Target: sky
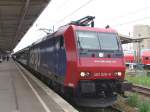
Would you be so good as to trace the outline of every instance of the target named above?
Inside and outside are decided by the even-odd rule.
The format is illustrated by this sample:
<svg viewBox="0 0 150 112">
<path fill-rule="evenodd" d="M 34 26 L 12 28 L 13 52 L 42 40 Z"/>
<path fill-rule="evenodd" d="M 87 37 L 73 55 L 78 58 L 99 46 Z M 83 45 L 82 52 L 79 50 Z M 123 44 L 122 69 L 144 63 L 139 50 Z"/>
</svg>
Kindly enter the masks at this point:
<svg viewBox="0 0 150 112">
<path fill-rule="evenodd" d="M 108 25 L 112 28 L 117 30 L 117 32 L 128 36 L 132 36 L 133 29 L 134 25 L 140 24 L 145 25 L 150 25 L 150 0 L 51 0 L 51 1 L 39 17 L 28 31 L 20 42 L 16 47 L 14 50 L 15 52 L 31 44 L 40 38 L 41 38 L 47 34 L 42 30 L 40 29 L 49 29 L 53 30 L 53 26 L 56 32 L 57 28 L 70 22 L 70 21 L 77 20 L 88 15 L 93 16 L 95 16 L 95 27 L 103 28 L 107 25 Z"/>
</svg>

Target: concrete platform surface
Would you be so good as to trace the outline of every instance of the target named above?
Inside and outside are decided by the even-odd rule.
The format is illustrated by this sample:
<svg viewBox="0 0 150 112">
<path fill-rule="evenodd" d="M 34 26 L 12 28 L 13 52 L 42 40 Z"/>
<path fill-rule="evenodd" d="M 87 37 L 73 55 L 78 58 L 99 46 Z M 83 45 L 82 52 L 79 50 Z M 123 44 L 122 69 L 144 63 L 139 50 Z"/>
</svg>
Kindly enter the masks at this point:
<svg viewBox="0 0 150 112">
<path fill-rule="evenodd" d="M 8 61 L 10 62 L 4 62 L 0 63 L 0 112 L 77 112 L 73 107 L 64 101 L 50 89 L 40 82 L 40 84 L 36 84 L 39 83 L 35 78 L 34 76 L 34 81 L 32 77 L 33 76 L 29 76 L 30 74 L 26 72 L 28 75 L 24 75 L 23 71 L 15 64 L 13 60 Z"/>
</svg>

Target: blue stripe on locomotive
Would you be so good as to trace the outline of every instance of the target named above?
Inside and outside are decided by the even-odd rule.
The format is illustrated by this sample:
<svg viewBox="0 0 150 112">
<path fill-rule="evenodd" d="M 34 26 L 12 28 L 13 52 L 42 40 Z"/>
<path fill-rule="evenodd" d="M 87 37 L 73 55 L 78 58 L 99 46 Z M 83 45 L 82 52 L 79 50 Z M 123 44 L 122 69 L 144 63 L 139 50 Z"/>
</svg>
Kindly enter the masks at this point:
<svg viewBox="0 0 150 112">
<path fill-rule="evenodd" d="M 66 72 L 66 54 L 64 46 L 65 45 L 61 46 L 60 41 L 61 43 L 60 39 L 64 37 L 54 37 L 56 38 L 51 38 L 46 40 L 39 44 L 40 50 L 40 66 L 38 67 L 38 71 L 42 74 L 46 74 L 46 75 L 48 74 L 49 76 L 48 71 L 52 73 L 54 73 L 58 75 L 64 76 Z"/>
</svg>

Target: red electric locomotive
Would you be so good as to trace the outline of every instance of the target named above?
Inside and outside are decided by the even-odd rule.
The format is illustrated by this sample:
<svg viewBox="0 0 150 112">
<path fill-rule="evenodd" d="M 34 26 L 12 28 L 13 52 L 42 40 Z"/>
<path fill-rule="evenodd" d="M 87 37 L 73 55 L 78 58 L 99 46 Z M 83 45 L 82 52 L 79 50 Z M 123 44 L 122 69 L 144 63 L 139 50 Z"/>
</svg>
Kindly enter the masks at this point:
<svg viewBox="0 0 150 112">
<path fill-rule="evenodd" d="M 127 64 L 130 63 L 135 63 L 135 61 L 134 54 L 130 53 L 131 54 L 124 54 L 125 61 Z"/>
<path fill-rule="evenodd" d="M 124 54 L 125 63 L 127 68 L 129 68 L 133 66 L 134 64 L 135 66 L 136 60 L 135 62 L 135 57 L 133 53 L 128 53 L 130 54 Z"/>
<path fill-rule="evenodd" d="M 141 62 L 144 66 L 144 67 L 149 69 L 150 67 L 150 50 L 143 50 L 141 54 Z"/>
<path fill-rule="evenodd" d="M 74 22 L 69 23 L 69 24 L 59 28 L 55 33 L 49 35 L 45 38 L 39 42 L 36 42 L 26 49 L 26 56 L 17 56 L 20 57 L 24 57 L 25 65 L 39 73 L 43 76 L 46 77 L 52 87 L 63 92 L 64 95 L 69 96 L 75 101 L 77 105 L 81 106 L 96 107 L 106 107 L 112 105 L 117 98 L 117 93 L 124 94 L 125 89 L 128 84 L 124 81 L 125 73 L 125 66 L 123 52 L 120 40 L 116 31 L 110 28 L 103 29 L 86 26 L 90 23 L 92 27 L 94 25 L 93 21 L 94 17 L 88 16 L 84 18 Z M 22 55 L 24 53 L 17 53 Z"/>
</svg>

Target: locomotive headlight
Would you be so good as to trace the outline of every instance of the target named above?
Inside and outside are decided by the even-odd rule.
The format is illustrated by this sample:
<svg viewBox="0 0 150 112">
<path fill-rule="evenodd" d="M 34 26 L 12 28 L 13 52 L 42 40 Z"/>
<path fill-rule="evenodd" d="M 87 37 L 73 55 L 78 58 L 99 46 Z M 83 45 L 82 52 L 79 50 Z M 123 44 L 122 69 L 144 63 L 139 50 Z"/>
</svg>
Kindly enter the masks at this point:
<svg viewBox="0 0 150 112">
<path fill-rule="evenodd" d="M 123 74 L 120 72 L 118 72 L 118 76 L 121 76 Z"/>
<path fill-rule="evenodd" d="M 90 75 L 90 73 L 88 72 L 81 72 L 80 75 L 82 77 L 89 77 Z"/>
<path fill-rule="evenodd" d="M 122 74 L 122 72 L 115 72 L 114 74 L 115 76 L 119 76 L 119 78 Z"/>
<path fill-rule="evenodd" d="M 81 72 L 80 75 L 82 77 L 84 77 L 86 75 L 85 72 Z"/>
</svg>

